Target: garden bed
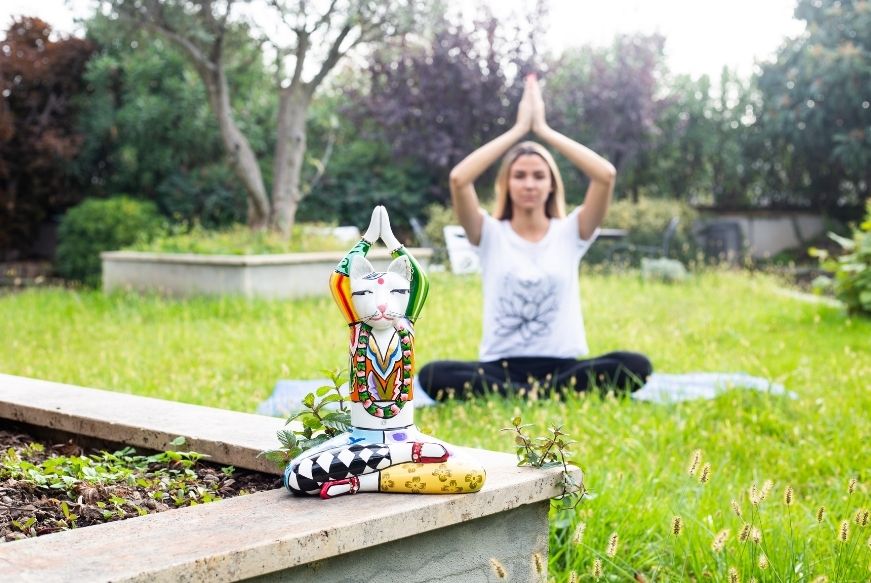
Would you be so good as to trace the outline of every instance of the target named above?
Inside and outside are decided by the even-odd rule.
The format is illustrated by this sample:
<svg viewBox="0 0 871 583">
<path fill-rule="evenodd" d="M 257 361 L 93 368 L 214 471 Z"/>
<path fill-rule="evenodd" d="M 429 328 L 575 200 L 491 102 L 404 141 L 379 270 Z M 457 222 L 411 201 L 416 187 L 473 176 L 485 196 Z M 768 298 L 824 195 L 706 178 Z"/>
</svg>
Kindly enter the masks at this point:
<svg viewBox="0 0 871 583">
<path fill-rule="evenodd" d="M 146 456 L 128 447 L 108 451 L 85 447 L 74 439 L 46 441 L 37 439 L 10 423 L 0 420 L 0 451 L 4 452 L 0 461 L 0 543 L 175 509 L 280 487 L 280 479 L 276 476 L 208 463 L 197 453 L 170 451 Z"/>
<path fill-rule="evenodd" d="M 129 251 L 101 252 L 103 290 L 111 291 L 119 289 L 158 293 L 173 296 L 212 295 L 238 295 L 246 297 L 285 299 L 329 294 L 328 281 L 337 264 L 346 255 L 344 251 L 335 251 L 265 255 L 208 255 L 181 253 L 156 253 Z M 392 258 L 386 249 L 374 249 L 366 256 L 377 269 L 385 269 Z M 425 268 L 433 254 L 431 249 L 415 248 L 409 250 Z"/>
<path fill-rule="evenodd" d="M 324 501 L 316 497 L 294 497 L 282 488 L 82 528 L 70 529 L 0 545 L 0 580 L 33 581 L 69 581 L 70 557 L 75 557 L 75 580 L 102 581 L 236 581 L 265 575 L 264 581 L 359 580 L 375 579 L 388 583 L 442 580 L 466 580 L 490 569 L 494 558 L 517 580 L 531 580 L 544 565 L 531 559 L 548 556 L 548 499 L 562 493 L 561 469 L 516 468 L 516 456 L 478 450 L 468 451 L 486 467 L 487 482 L 479 493 L 438 496 L 363 494 Z M 276 444 L 275 430 L 283 428 L 285 420 L 0 374 L 0 419 L 37 426 L 45 431 L 74 433 L 89 438 L 162 451 L 183 435 L 189 448 L 210 455 L 212 461 L 276 474 L 280 471 L 256 455 Z M 75 512 L 67 501 L 67 512 Z"/>
</svg>

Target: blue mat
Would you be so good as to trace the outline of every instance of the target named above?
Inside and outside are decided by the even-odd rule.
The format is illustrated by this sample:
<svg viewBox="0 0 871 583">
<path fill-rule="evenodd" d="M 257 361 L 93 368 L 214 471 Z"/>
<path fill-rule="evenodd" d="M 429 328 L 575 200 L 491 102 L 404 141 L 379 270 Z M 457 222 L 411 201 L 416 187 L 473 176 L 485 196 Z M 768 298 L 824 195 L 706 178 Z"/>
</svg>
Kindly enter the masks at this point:
<svg viewBox="0 0 871 583">
<path fill-rule="evenodd" d="M 786 390 L 784 386 L 763 378 L 750 376 L 744 373 L 702 373 L 670 374 L 654 373 L 648 379 L 646 384 L 640 389 L 632 394 L 632 398 L 641 401 L 660 403 L 669 403 L 700 399 L 713 399 L 722 392 L 732 389 L 749 389 L 776 395 L 781 395 L 785 394 L 792 398 L 796 398 L 795 393 Z"/>
</svg>

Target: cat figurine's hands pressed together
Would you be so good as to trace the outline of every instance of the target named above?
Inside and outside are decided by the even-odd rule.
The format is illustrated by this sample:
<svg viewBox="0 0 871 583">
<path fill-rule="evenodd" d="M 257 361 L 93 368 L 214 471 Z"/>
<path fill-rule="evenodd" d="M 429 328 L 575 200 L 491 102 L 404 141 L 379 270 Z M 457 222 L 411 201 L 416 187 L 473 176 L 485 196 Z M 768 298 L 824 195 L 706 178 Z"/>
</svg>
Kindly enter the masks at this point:
<svg viewBox="0 0 871 583">
<path fill-rule="evenodd" d="M 428 295 L 429 283 L 419 264 L 396 239 L 392 232 L 386 208 L 379 206 L 374 209 L 369 227 L 363 237 L 340 262 L 330 280 L 331 293 L 350 327 L 349 361 L 350 367 L 351 430 L 299 455 L 287 465 L 284 475 L 285 486 L 296 494 L 319 494 L 323 499 L 360 492 L 452 493 L 475 492 L 482 487 L 485 477 L 484 467 L 448 444 L 419 432 L 414 424 L 413 398 L 414 384 L 414 324 Z M 385 272 L 376 271 L 365 256 L 379 238 L 386 244 L 394 259 Z"/>
</svg>

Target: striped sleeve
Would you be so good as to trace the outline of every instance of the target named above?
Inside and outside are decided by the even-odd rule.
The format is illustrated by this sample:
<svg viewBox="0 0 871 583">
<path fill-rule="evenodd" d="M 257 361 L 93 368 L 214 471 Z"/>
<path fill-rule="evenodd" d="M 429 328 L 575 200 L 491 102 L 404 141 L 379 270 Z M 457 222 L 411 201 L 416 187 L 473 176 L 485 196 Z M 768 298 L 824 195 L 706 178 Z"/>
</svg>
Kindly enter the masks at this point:
<svg viewBox="0 0 871 583">
<path fill-rule="evenodd" d="M 366 256 L 372 244 L 362 238 L 342 259 L 337 266 L 335 270 L 331 275 L 329 285 L 331 293 L 343 316 L 349 324 L 359 321 L 359 316 L 356 312 L 351 301 L 350 278 L 350 266 L 352 258 L 356 255 Z"/>
</svg>

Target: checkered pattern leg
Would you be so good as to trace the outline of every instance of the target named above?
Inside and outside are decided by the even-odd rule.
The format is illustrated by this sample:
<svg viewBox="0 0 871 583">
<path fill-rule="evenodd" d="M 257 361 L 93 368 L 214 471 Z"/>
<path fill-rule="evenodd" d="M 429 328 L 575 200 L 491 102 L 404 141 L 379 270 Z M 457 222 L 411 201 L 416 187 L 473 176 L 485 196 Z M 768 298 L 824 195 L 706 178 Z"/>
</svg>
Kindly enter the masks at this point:
<svg viewBox="0 0 871 583">
<path fill-rule="evenodd" d="M 384 444 L 359 445 L 345 446 L 325 451 L 304 459 L 285 470 L 285 484 L 294 494 L 320 495 L 322 485 L 327 481 L 338 480 L 371 473 L 389 467 L 392 463 L 388 446 Z"/>
</svg>

